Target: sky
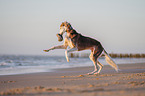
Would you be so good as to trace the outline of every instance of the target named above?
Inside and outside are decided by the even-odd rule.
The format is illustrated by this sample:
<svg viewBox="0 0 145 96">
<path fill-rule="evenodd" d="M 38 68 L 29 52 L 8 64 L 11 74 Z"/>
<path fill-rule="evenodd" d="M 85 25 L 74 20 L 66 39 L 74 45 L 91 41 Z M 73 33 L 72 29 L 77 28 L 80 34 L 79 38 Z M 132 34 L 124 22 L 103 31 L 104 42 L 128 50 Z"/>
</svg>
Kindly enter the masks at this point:
<svg viewBox="0 0 145 96">
<path fill-rule="evenodd" d="M 91 37 L 101 42 L 103 46 L 107 52 L 120 53 L 145 53 L 145 0 L 0 0 L 0 54 L 25 55 L 64 55 L 64 50 L 54 50 L 47 53 L 43 52 L 44 49 L 47 49 L 53 46 L 63 44 L 63 42 L 58 42 L 56 35 L 59 31 L 59 27 L 62 22 L 66 21 L 70 22 L 73 28 L 79 33 L 83 35 Z"/>
</svg>

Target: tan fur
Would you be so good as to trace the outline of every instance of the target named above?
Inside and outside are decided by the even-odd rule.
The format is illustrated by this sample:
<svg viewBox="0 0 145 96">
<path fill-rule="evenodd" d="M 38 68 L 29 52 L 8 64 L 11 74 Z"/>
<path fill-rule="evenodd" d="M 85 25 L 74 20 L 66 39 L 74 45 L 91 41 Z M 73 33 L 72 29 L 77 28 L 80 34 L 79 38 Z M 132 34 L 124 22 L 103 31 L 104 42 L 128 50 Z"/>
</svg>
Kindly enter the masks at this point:
<svg viewBox="0 0 145 96">
<path fill-rule="evenodd" d="M 66 30 L 64 31 L 60 31 L 59 35 L 60 33 L 62 36 L 64 32 L 67 32 L 67 34 L 64 40 L 64 44 L 59 46 L 55 46 L 47 50 L 43 50 L 46 52 L 51 51 L 49 50 L 60 49 L 67 49 L 65 52 L 65 55 L 68 62 L 69 62 L 69 60 L 68 53 L 71 52 L 76 51 L 87 50 L 91 50 L 90 59 L 93 63 L 95 68 L 93 72 L 89 73 L 90 74 L 96 74 L 100 73 L 100 72 L 103 67 L 103 66 L 98 60 L 99 57 L 102 53 L 104 51 L 106 56 L 104 57 L 106 57 L 106 61 L 114 68 L 115 68 L 116 71 L 118 71 L 118 67 L 115 63 L 109 56 L 102 46 L 100 42 L 96 40 L 89 37 L 84 36 L 76 32 L 72 27 L 70 23 L 66 22 L 62 22 L 62 24 L 60 26 L 60 30 Z M 67 48 L 67 47 L 71 47 L 68 49 Z"/>
</svg>

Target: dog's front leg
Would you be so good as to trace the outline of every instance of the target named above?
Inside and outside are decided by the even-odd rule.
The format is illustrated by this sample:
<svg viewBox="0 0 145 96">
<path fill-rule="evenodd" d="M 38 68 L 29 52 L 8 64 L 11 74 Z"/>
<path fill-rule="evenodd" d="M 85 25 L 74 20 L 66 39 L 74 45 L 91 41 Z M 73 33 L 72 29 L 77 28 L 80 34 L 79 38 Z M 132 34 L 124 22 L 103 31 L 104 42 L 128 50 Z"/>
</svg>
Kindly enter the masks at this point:
<svg viewBox="0 0 145 96">
<path fill-rule="evenodd" d="M 65 51 L 65 56 L 68 63 L 69 61 L 68 53 L 71 52 L 79 50 L 76 48 L 72 48 L 70 49 L 69 49 Z"/>
<path fill-rule="evenodd" d="M 64 45 L 58 45 L 60 46 L 55 46 L 49 49 L 45 50 L 42 51 L 49 52 L 50 50 L 59 49 L 66 49 L 68 47 Z"/>
</svg>

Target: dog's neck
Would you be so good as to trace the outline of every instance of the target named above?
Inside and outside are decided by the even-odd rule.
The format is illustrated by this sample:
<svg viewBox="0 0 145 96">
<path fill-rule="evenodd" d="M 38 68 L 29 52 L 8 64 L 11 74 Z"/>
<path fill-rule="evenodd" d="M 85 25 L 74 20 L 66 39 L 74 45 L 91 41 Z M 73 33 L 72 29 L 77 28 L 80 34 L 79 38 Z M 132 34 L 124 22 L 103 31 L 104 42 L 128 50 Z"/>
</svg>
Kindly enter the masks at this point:
<svg viewBox="0 0 145 96">
<path fill-rule="evenodd" d="M 78 34 L 74 29 L 70 29 L 72 30 L 67 31 L 67 36 L 72 39 L 74 39 Z"/>
</svg>

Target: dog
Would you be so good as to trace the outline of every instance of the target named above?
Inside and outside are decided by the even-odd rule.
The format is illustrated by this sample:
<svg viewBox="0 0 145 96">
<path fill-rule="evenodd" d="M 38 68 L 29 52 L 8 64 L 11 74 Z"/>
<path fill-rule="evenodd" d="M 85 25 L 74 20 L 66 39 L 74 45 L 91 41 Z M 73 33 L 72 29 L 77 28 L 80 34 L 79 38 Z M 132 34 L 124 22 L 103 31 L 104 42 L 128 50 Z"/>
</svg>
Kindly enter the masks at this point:
<svg viewBox="0 0 145 96">
<path fill-rule="evenodd" d="M 107 63 L 111 65 L 118 73 L 118 67 L 117 65 L 111 58 L 108 54 L 103 47 L 100 42 L 92 38 L 84 36 L 77 32 L 76 31 L 71 25 L 71 24 L 65 21 L 66 22 L 62 22 L 62 24 L 60 26 L 60 31 L 58 35 L 57 33 L 58 41 L 63 41 L 63 35 L 66 31 L 66 34 L 63 45 L 55 46 L 49 49 L 43 51 L 48 52 L 51 50 L 58 49 L 66 49 L 65 54 L 65 56 L 68 63 L 69 61 L 68 53 L 70 52 L 77 51 L 87 50 L 91 50 L 91 53 L 89 57 L 92 62 L 93 62 L 94 66 L 95 67 L 93 72 L 88 73 L 89 75 L 98 74 L 99 74 L 103 67 L 103 66 L 98 60 L 98 59 L 102 53 L 103 51 L 105 55 L 105 59 Z"/>
</svg>

